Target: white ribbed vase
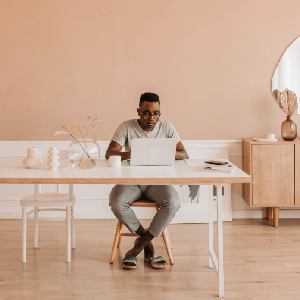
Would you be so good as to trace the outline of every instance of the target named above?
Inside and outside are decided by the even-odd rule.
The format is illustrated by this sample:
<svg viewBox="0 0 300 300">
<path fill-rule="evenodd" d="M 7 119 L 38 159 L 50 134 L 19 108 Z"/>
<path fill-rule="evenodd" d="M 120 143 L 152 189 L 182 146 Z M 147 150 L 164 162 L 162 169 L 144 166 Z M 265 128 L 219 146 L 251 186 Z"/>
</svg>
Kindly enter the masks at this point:
<svg viewBox="0 0 300 300">
<path fill-rule="evenodd" d="M 59 158 L 58 154 L 59 152 L 56 148 L 55 146 L 52 146 L 48 152 L 50 154 L 46 157 L 48 158 L 47 166 L 48 166 L 50 170 L 57 170 L 60 163 L 58 162 Z"/>
</svg>

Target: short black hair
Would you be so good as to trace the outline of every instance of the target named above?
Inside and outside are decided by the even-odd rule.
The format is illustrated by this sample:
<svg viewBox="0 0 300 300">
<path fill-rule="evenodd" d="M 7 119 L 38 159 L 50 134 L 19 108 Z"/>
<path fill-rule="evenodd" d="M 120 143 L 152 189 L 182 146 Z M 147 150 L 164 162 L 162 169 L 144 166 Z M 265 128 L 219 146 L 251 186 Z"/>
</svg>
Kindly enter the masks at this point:
<svg viewBox="0 0 300 300">
<path fill-rule="evenodd" d="M 149 92 L 145 92 L 147 93 L 143 93 L 140 98 L 140 102 L 139 104 L 140 106 L 143 102 L 147 101 L 148 102 L 158 102 L 160 104 L 159 96 L 157 94 Z"/>
</svg>

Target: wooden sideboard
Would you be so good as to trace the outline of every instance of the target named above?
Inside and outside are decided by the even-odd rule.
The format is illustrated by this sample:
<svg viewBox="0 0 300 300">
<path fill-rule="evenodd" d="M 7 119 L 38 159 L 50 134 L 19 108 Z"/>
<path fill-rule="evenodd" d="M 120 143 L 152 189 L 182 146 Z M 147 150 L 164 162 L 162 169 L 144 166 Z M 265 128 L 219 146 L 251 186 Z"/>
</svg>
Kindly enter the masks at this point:
<svg viewBox="0 0 300 300">
<path fill-rule="evenodd" d="M 287 141 L 280 139 L 275 142 L 267 142 L 255 141 L 251 138 L 247 138 L 242 140 L 242 151 L 243 155 L 242 164 L 242 169 L 252 177 L 251 183 L 243 184 L 243 198 L 250 207 L 266 207 L 268 220 L 272 220 L 272 209 L 273 211 L 273 223 L 274 227 L 278 227 L 279 207 L 300 207 L 300 139 L 296 139 L 292 141 Z"/>
</svg>

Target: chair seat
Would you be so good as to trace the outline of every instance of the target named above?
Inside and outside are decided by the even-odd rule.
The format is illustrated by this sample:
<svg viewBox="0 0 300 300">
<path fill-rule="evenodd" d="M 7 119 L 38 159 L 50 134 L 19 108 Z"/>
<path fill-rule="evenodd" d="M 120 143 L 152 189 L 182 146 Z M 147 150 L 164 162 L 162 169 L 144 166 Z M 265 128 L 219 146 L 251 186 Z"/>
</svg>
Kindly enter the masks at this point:
<svg viewBox="0 0 300 300">
<path fill-rule="evenodd" d="M 154 202 L 150 200 L 146 200 L 142 199 L 140 200 L 138 200 L 130 204 L 130 206 L 141 207 L 158 207 L 159 209 L 159 205 Z"/>
<path fill-rule="evenodd" d="M 74 194 L 64 193 L 42 193 L 38 194 L 31 194 L 26 196 L 22 198 L 20 202 L 21 206 L 29 206 L 48 207 L 66 207 L 73 206 L 75 203 L 76 198 Z"/>
</svg>

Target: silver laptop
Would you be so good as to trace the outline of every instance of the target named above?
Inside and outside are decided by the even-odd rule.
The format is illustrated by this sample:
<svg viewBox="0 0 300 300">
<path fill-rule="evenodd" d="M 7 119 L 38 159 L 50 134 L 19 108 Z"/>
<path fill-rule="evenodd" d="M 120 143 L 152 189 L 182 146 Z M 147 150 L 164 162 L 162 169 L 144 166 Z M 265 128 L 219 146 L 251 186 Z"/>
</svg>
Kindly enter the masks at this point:
<svg viewBox="0 0 300 300">
<path fill-rule="evenodd" d="M 167 166 L 175 164 L 175 160 L 176 146 L 178 142 L 176 138 L 138 138 L 136 139 L 132 139 L 131 144 L 131 152 L 130 165 L 135 166 L 139 165 L 143 166 L 158 165 Z"/>
</svg>

